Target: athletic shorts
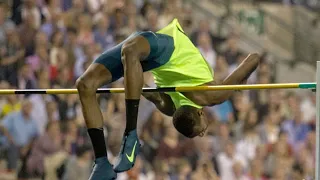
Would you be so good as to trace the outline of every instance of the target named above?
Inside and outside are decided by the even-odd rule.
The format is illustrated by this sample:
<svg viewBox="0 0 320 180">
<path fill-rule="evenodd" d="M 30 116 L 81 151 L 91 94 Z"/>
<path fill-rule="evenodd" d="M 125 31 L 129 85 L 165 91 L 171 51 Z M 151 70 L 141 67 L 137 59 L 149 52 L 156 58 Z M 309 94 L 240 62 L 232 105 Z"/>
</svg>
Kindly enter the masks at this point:
<svg viewBox="0 0 320 180">
<path fill-rule="evenodd" d="M 150 45 L 150 53 L 146 59 L 140 62 L 142 66 L 143 72 L 145 72 L 154 69 L 163 65 L 169 61 L 174 50 L 174 41 L 172 37 L 167 35 L 162 34 L 154 33 L 150 31 L 146 31 L 142 32 L 137 32 L 132 34 L 125 40 L 116 46 L 106 51 L 99 56 L 93 63 L 98 63 L 103 65 L 111 72 L 112 76 L 112 82 L 113 82 L 124 76 L 124 72 L 123 65 L 121 59 L 121 50 L 124 43 L 129 40 L 139 35 L 147 39 Z"/>
</svg>

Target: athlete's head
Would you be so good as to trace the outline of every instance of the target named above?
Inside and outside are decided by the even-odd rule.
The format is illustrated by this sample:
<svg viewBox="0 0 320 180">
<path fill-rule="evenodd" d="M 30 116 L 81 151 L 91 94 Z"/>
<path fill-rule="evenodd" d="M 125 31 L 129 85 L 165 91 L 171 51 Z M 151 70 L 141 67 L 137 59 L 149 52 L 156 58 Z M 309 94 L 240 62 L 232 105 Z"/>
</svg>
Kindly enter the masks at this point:
<svg viewBox="0 0 320 180">
<path fill-rule="evenodd" d="M 176 110 L 173 116 L 173 123 L 175 128 L 182 134 L 187 137 L 192 138 L 198 136 L 203 136 L 208 126 L 208 122 L 204 115 L 203 110 L 204 109 L 199 109 L 195 107 L 189 106 L 182 106 Z"/>
</svg>

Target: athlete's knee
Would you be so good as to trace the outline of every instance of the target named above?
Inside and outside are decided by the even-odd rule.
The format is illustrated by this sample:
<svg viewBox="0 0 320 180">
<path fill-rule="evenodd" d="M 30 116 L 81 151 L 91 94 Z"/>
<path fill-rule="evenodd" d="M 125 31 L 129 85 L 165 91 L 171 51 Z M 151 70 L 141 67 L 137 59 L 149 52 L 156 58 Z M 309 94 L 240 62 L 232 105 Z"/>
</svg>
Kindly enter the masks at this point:
<svg viewBox="0 0 320 180">
<path fill-rule="evenodd" d="M 82 94 L 94 94 L 97 88 L 94 84 L 94 80 L 90 78 L 83 76 L 79 77 L 76 81 L 76 86 L 78 90 L 79 93 Z"/>
<path fill-rule="evenodd" d="M 145 38 L 138 36 L 137 37 L 123 44 L 121 51 L 121 58 L 124 65 L 130 63 L 137 63 L 139 62 L 148 55 L 150 50 L 148 42 Z M 134 58 L 127 58 L 129 57 L 136 57 Z"/>
<path fill-rule="evenodd" d="M 128 42 L 130 43 L 125 43 L 122 48 L 121 53 L 121 58 L 123 65 L 124 65 L 131 63 L 135 63 L 139 61 L 140 55 L 138 47 L 134 44 L 136 43 Z M 131 57 L 131 58 L 129 58 L 127 57 Z M 136 57 L 134 58 L 132 58 L 132 57 Z"/>
</svg>

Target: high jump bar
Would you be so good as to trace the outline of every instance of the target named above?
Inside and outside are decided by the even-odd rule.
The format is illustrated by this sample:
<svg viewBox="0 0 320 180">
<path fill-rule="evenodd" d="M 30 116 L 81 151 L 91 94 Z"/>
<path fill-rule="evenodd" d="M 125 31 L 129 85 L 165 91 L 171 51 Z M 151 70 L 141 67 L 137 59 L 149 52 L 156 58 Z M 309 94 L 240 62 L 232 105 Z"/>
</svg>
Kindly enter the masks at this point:
<svg viewBox="0 0 320 180">
<path fill-rule="evenodd" d="M 171 87 L 149 88 L 143 88 L 143 92 L 183 92 L 202 91 L 206 91 L 229 90 L 248 90 L 271 89 L 310 89 L 315 90 L 317 84 L 314 82 L 307 83 L 286 83 L 264 84 L 258 84 L 236 85 L 228 85 L 206 86 L 199 86 Z M 76 94 L 78 93 L 77 89 L 0 89 L 0 95 L 21 94 Z M 99 88 L 96 93 L 124 93 L 126 89 L 122 88 Z"/>
</svg>

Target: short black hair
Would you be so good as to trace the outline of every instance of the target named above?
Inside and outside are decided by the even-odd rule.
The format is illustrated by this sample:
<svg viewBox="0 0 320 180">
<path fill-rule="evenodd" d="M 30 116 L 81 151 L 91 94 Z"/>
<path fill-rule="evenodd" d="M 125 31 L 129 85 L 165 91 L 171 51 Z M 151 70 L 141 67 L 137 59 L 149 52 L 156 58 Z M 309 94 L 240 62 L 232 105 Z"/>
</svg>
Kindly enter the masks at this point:
<svg viewBox="0 0 320 180">
<path fill-rule="evenodd" d="M 199 125 L 200 116 L 198 114 L 198 110 L 196 107 L 184 105 L 184 106 L 179 107 L 175 112 L 173 116 L 173 124 L 174 126 L 177 130 L 179 132 L 185 136 L 189 138 L 192 138 L 198 135 L 193 132 L 197 129 L 194 128 Z"/>
</svg>

